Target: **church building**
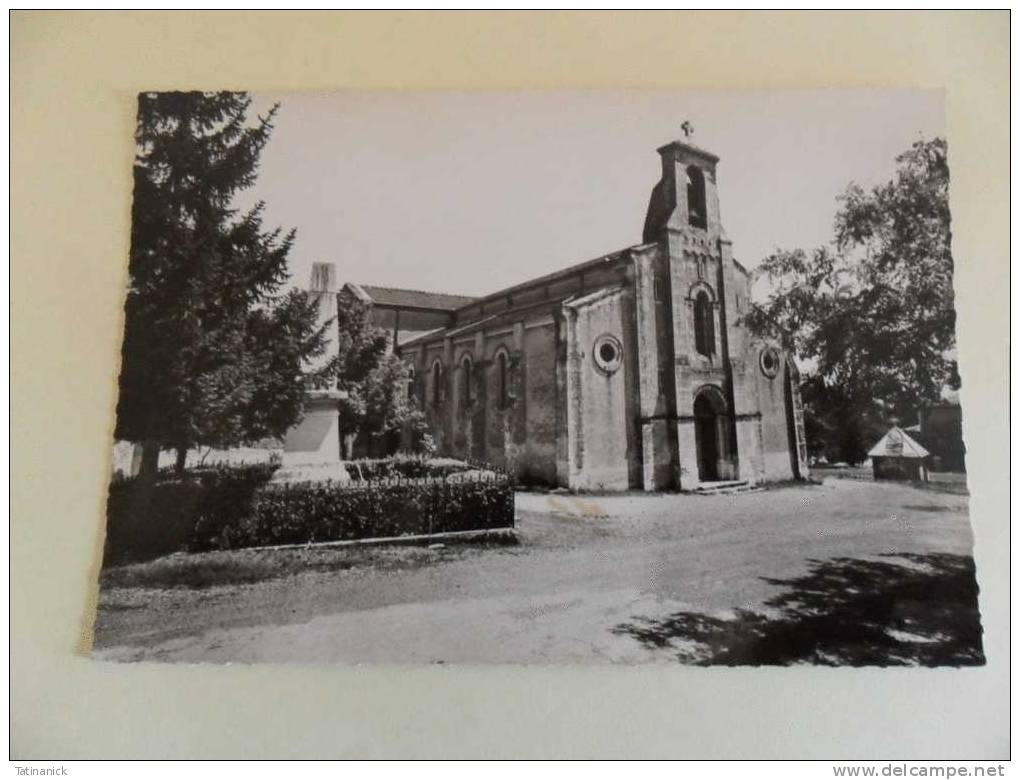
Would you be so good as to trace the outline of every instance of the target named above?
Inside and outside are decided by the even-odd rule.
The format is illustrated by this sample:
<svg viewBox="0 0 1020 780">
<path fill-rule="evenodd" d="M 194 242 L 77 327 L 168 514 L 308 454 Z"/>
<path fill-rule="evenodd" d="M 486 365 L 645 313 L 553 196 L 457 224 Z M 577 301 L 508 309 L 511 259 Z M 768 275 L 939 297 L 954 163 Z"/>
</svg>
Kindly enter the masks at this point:
<svg viewBox="0 0 1020 780">
<path fill-rule="evenodd" d="M 651 193 L 641 243 L 478 298 L 346 284 L 334 293 L 371 308 L 373 321 L 392 332 L 394 349 L 414 371 L 408 390 L 416 396 L 441 455 L 483 460 L 511 470 L 523 481 L 594 491 L 695 489 L 715 483 L 787 480 L 807 476 L 806 450 L 796 365 L 777 345 L 754 338 L 740 323 L 750 304 L 750 274 L 735 258 L 720 219 L 716 156 L 689 143 L 676 141 L 659 148 L 663 174 Z M 331 271 L 319 270 L 319 293 L 335 290 Z"/>
</svg>

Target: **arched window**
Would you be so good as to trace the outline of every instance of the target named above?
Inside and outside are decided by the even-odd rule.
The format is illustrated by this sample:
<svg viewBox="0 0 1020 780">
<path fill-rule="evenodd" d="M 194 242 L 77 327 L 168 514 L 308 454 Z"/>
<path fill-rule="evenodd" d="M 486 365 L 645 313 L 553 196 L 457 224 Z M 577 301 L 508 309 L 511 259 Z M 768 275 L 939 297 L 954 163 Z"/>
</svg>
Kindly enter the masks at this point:
<svg viewBox="0 0 1020 780">
<path fill-rule="evenodd" d="M 500 408 L 506 408 L 509 402 L 508 371 L 508 360 L 506 352 L 499 352 L 497 358 L 497 367 L 498 399 Z"/>
<path fill-rule="evenodd" d="M 442 373 L 441 364 L 438 360 L 433 363 L 432 372 L 432 397 L 433 403 L 438 405 L 441 400 L 441 387 Z"/>
<path fill-rule="evenodd" d="M 706 196 L 704 175 L 698 167 L 693 165 L 686 168 L 687 180 L 687 193 L 688 221 L 691 226 L 707 230 Z"/>
<path fill-rule="evenodd" d="M 703 290 L 697 293 L 694 303 L 694 317 L 695 345 L 697 352 L 706 356 L 711 356 L 714 352 L 715 340 L 713 306 L 707 293 Z"/>
<path fill-rule="evenodd" d="M 470 405 L 473 401 L 473 365 L 470 357 L 465 355 L 461 362 L 462 374 L 462 403 L 466 406 Z"/>
</svg>

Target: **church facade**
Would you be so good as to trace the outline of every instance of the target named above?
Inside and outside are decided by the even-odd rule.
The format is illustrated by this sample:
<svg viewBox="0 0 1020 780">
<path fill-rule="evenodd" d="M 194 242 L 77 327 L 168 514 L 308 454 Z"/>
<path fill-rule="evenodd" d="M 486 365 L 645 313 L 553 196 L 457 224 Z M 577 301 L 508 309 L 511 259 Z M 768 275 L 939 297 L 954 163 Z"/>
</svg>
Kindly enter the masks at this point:
<svg viewBox="0 0 1020 780">
<path fill-rule="evenodd" d="M 731 244 L 722 227 L 716 181 L 717 156 L 680 140 L 659 148 L 663 175 L 652 191 L 641 243 L 479 298 L 345 284 L 336 293 L 371 308 L 375 322 L 393 333 L 393 348 L 412 368 L 408 391 L 416 395 L 440 454 L 487 461 L 513 471 L 520 479 L 580 490 L 688 490 L 726 481 L 756 483 L 805 477 L 808 469 L 796 365 L 777 345 L 756 339 L 740 324 L 750 300 L 750 274 L 734 259 Z"/>
</svg>

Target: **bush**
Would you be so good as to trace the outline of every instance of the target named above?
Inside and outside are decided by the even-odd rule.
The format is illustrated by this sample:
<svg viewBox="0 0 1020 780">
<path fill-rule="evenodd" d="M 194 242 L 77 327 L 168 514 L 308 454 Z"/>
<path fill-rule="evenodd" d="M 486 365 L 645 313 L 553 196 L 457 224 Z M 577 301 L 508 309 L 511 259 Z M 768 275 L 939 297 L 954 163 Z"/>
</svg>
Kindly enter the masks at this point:
<svg viewBox="0 0 1020 780">
<path fill-rule="evenodd" d="M 254 546 L 295 544 L 514 527 L 514 496 L 512 483 L 503 475 L 494 475 L 490 478 L 449 481 L 438 479 L 397 480 L 353 485 L 329 482 L 274 485 L 257 492 L 250 512 L 245 517 L 210 516 L 197 527 L 191 543 L 192 549 L 229 549 Z"/>
<path fill-rule="evenodd" d="M 145 491 L 137 478 L 116 479 L 111 483 L 108 496 L 106 538 L 104 549 L 104 565 L 146 559 L 186 549 L 197 528 L 215 518 L 218 523 L 238 520 L 249 511 L 256 490 L 269 482 L 278 464 L 251 464 L 239 466 L 218 465 L 194 468 L 179 476 L 171 470 L 160 470 L 150 491 Z"/>
</svg>

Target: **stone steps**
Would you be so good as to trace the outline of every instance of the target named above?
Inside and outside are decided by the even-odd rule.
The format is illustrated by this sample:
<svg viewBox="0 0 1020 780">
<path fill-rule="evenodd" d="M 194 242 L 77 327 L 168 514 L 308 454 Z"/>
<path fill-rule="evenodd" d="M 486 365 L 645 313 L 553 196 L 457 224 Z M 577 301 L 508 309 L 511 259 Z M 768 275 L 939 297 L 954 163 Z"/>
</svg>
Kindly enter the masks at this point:
<svg viewBox="0 0 1020 780">
<path fill-rule="evenodd" d="M 705 482 L 701 483 L 690 492 L 696 495 L 725 495 L 738 493 L 757 492 L 761 491 L 760 487 L 751 485 L 745 480 L 735 480 L 733 481 L 723 481 Z"/>
</svg>

